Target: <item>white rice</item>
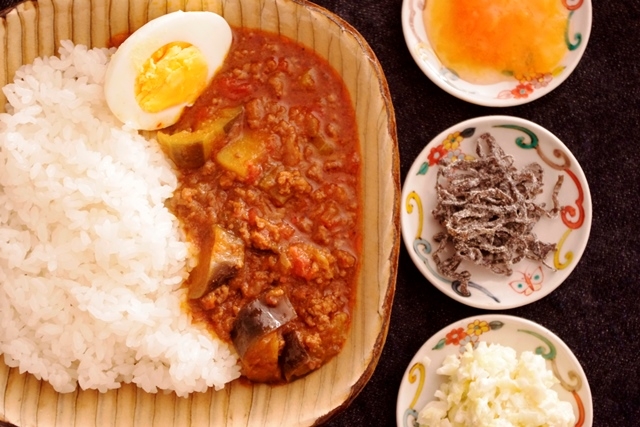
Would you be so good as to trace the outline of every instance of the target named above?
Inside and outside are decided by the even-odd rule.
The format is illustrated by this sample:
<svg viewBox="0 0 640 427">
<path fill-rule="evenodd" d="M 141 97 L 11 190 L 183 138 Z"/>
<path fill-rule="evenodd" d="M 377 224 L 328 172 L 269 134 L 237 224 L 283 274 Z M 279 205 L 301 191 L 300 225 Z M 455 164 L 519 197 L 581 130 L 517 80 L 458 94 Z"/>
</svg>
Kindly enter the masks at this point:
<svg viewBox="0 0 640 427">
<path fill-rule="evenodd" d="M 58 392 L 71 392 L 77 388 L 105 390 L 118 388 L 122 382 L 133 382 L 148 392 L 174 389 L 179 396 L 213 387 L 217 389 L 240 375 L 234 351 L 193 324 L 181 306 L 186 294 L 180 286 L 187 270 L 188 248 L 180 232 L 178 220 L 163 206 L 177 185 L 177 178 L 155 142 L 146 140 L 117 121 L 106 106 L 102 84 L 111 51 L 82 47 L 63 41 L 58 57 L 41 58 L 17 71 L 15 81 L 3 89 L 9 103 L 6 114 L 0 114 L 0 326 L 0 349 L 6 364 L 50 382 Z"/>
</svg>

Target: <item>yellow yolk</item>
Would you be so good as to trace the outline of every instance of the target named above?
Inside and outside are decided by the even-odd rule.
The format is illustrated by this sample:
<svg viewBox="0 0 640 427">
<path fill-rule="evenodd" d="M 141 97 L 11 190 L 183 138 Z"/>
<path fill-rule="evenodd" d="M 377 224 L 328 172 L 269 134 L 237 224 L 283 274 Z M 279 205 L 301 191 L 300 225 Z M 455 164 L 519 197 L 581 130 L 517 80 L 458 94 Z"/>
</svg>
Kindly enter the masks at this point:
<svg viewBox="0 0 640 427">
<path fill-rule="evenodd" d="M 463 79 L 473 83 L 488 84 L 503 80 L 508 76 L 512 75 L 519 79 L 553 72 L 568 50 L 563 39 L 568 16 L 568 12 L 562 8 L 562 1 L 556 0 L 428 0 L 424 12 L 424 23 L 431 45 L 444 66 L 454 71 Z"/>
<path fill-rule="evenodd" d="M 170 107 L 184 103 L 192 104 L 206 87 L 208 69 L 206 59 L 199 49 L 188 43 L 174 42 L 165 45 L 158 49 L 145 62 L 135 80 L 135 97 L 141 109 L 146 112 L 155 113 L 162 111 Z"/>
<path fill-rule="evenodd" d="M 138 130 L 156 130 L 165 128 L 177 122 L 185 109 L 194 104 L 222 66 L 230 48 L 233 37 L 231 28 L 222 16 L 212 12 L 192 11 L 175 11 L 151 20 L 136 30 L 123 41 L 112 55 L 105 75 L 104 88 L 105 99 L 113 115 L 125 125 Z"/>
</svg>

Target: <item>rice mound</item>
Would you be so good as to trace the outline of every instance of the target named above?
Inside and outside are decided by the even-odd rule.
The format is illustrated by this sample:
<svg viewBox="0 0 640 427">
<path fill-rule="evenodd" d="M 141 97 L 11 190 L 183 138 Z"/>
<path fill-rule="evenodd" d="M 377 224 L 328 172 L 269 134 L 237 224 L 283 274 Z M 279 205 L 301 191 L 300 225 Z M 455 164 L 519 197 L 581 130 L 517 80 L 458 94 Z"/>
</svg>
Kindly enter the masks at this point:
<svg viewBox="0 0 640 427">
<path fill-rule="evenodd" d="M 131 382 L 148 392 L 173 389 L 179 396 L 213 387 L 217 389 L 240 375 L 236 355 L 231 348 L 191 322 L 181 306 L 187 298 L 181 283 L 188 271 L 188 250 L 177 219 L 163 205 L 177 186 L 177 177 L 155 141 L 148 141 L 120 123 L 106 106 L 102 83 L 112 49 L 92 49 L 62 41 L 58 57 L 40 58 L 18 70 L 14 82 L 2 88 L 8 100 L 7 113 L 0 114 L 0 325 L 0 349 L 6 364 L 50 382 L 57 392 L 71 392 L 79 387 L 104 391 L 120 387 L 121 382 Z"/>
</svg>

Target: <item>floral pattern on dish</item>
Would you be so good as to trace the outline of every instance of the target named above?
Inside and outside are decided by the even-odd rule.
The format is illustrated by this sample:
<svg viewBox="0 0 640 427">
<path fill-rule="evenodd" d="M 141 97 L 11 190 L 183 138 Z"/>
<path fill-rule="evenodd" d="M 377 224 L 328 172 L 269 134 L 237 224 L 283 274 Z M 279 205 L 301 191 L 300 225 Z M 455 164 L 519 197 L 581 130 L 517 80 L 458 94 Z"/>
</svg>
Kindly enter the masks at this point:
<svg viewBox="0 0 640 427">
<path fill-rule="evenodd" d="M 490 343 L 497 343 L 514 348 L 518 352 L 531 351 L 543 357 L 559 382 L 554 388 L 562 400 L 571 402 L 576 418 L 575 427 L 592 427 L 593 421 L 592 399 L 589 384 L 579 362 L 564 342 L 549 330 L 533 322 L 515 316 L 493 315 L 480 318 L 467 318 L 454 323 L 443 329 L 426 341 L 413 358 L 403 376 L 397 399 L 396 415 L 397 427 L 418 427 L 417 419 L 420 410 L 430 401 L 434 399 L 434 394 L 443 382 L 443 378 L 438 376 L 436 371 L 442 364 L 446 356 L 466 351 L 459 346 L 473 341 L 474 348 L 480 340 Z"/>
<path fill-rule="evenodd" d="M 575 267 L 583 252 L 589 236 L 591 221 L 591 201 L 586 179 L 579 165 L 564 144 L 548 131 L 533 123 L 522 119 L 506 116 L 489 116 L 470 120 L 451 127 L 433 139 L 416 159 L 409 172 L 403 187 L 403 208 L 401 216 L 403 238 L 408 251 L 416 266 L 431 283 L 450 297 L 469 305 L 481 308 L 512 308 L 533 302 L 547 295 L 559 286 Z M 438 271 L 432 256 L 432 249 L 437 246 L 432 237 L 442 228 L 430 214 L 435 205 L 435 183 L 439 159 L 454 156 L 460 160 L 474 158 L 476 138 L 484 132 L 490 132 L 505 152 L 513 157 L 517 167 L 535 161 L 543 167 L 545 178 L 544 192 L 535 199 L 549 203 L 553 181 L 560 175 L 564 175 L 564 181 L 559 193 L 560 211 L 558 216 L 552 219 L 542 218 L 534 229 L 540 240 L 555 243 L 556 249 L 551 257 L 543 262 L 526 260 L 514 265 L 514 273 L 510 276 L 499 276 L 469 262 L 463 265 L 472 275 L 468 293 L 460 291 L 460 282 L 443 277 Z"/>
<path fill-rule="evenodd" d="M 487 322 L 486 320 L 475 319 L 465 326 L 457 327 L 453 328 L 446 334 L 444 338 L 441 338 L 433 348 L 433 350 L 438 350 L 443 348 L 448 345 L 458 346 L 460 352 L 464 352 L 467 344 L 472 342 L 473 348 L 476 348 L 481 335 L 490 331 L 500 329 L 504 324 L 500 321 Z"/>
<path fill-rule="evenodd" d="M 587 46 L 591 31 L 592 17 L 592 6 L 590 0 L 558 0 L 567 11 L 564 39 L 566 53 L 560 64 L 550 73 L 532 76 L 508 76 L 504 81 L 492 84 L 474 84 L 461 79 L 455 71 L 443 66 L 430 44 L 424 27 L 423 16 L 426 0 L 404 0 L 402 8 L 402 22 L 405 41 L 414 60 L 424 73 L 439 87 L 452 95 L 469 102 L 481 105 L 500 107 L 518 105 L 535 100 L 557 88 L 574 70 L 581 58 Z"/>
<path fill-rule="evenodd" d="M 517 79 L 517 84 L 513 88 L 500 91 L 497 95 L 497 98 L 502 99 L 509 99 L 513 98 L 518 99 L 526 99 L 537 90 L 542 90 L 548 87 L 551 82 L 561 74 L 565 67 L 558 67 L 552 72 L 543 74 L 539 74 L 532 76 L 528 76 Z"/>
</svg>

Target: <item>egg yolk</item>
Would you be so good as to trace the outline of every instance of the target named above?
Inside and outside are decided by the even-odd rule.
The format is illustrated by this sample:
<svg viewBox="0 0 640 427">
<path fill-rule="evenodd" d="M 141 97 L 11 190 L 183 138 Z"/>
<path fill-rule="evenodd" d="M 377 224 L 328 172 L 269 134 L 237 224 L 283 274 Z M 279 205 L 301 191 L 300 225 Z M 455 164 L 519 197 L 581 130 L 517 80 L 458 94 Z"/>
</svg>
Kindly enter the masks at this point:
<svg viewBox="0 0 640 427">
<path fill-rule="evenodd" d="M 173 106 L 185 103 L 192 105 L 206 87 L 208 67 L 204 56 L 199 49 L 189 43 L 179 42 L 174 42 L 163 46 L 154 52 L 144 63 L 135 81 L 135 88 L 136 100 L 143 111 L 150 113 L 157 113 Z"/>
<path fill-rule="evenodd" d="M 443 65 L 457 73 L 462 79 L 475 83 L 487 84 L 502 80 L 512 75 L 519 79 L 552 72 L 559 64 L 567 50 L 564 40 L 564 32 L 567 24 L 568 12 L 562 8 L 562 1 L 555 0 L 428 0 L 424 12 L 424 22 L 430 42 Z"/>
</svg>

